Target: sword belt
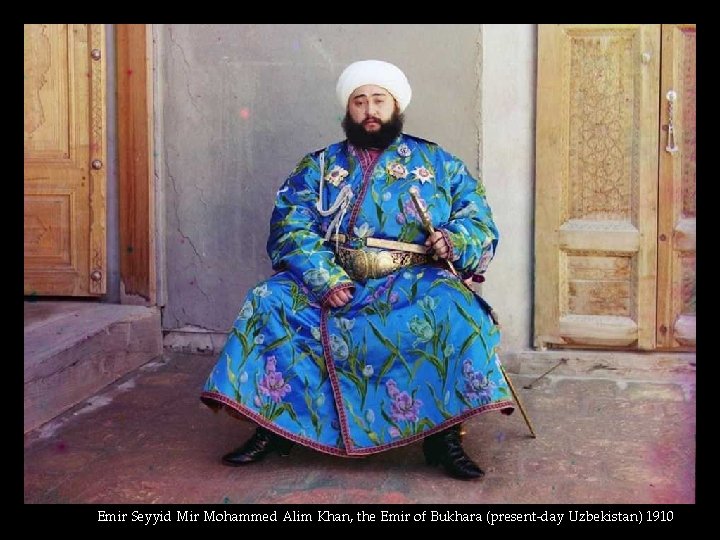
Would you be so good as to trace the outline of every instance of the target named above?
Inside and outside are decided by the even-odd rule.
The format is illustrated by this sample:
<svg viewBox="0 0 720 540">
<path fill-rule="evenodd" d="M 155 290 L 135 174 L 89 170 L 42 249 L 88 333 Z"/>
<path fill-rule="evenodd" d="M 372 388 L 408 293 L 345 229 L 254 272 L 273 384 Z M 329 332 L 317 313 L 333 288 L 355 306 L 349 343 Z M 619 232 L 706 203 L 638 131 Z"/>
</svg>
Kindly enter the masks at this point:
<svg viewBox="0 0 720 540">
<path fill-rule="evenodd" d="M 386 276 L 404 267 L 422 264 L 428 264 L 433 262 L 431 258 L 426 252 L 426 247 L 422 245 L 370 237 L 362 239 L 364 246 L 353 248 L 337 244 L 339 242 L 345 242 L 347 236 L 341 234 L 330 236 L 336 253 L 336 260 L 345 270 L 353 280 L 364 281 L 370 278 L 377 278 Z"/>
</svg>

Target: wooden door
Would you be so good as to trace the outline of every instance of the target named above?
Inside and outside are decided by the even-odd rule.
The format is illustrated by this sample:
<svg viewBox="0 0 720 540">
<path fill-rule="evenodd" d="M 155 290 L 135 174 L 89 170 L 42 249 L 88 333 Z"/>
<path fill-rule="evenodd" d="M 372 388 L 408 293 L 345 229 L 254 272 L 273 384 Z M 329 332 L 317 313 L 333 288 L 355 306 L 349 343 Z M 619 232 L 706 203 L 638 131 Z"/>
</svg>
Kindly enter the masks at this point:
<svg viewBox="0 0 720 540">
<path fill-rule="evenodd" d="M 660 90 L 661 114 L 658 251 L 658 304 L 657 337 L 658 347 L 669 349 L 687 349 L 695 346 L 695 285 L 696 221 L 695 124 L 696 36 L 695 25 L 663 25 L 662 81 Z"/>
<path fill-rule="evenodd" d="M 29 25 L 24 26 L 24 290 L 26 295 L 89 296 L 105 294 L 106 289 L 106 179 L 105 166 L 106 156 L 104 25 Z"/>
<path fill-rule="evenodd" d="M 657 244 L 659 72 L 660 74 L 661 25 L 540 25 L 538 35 L 535 270 L 535 346 L 622 347 L 649 349 L 655 348 Z"/>
</svg>

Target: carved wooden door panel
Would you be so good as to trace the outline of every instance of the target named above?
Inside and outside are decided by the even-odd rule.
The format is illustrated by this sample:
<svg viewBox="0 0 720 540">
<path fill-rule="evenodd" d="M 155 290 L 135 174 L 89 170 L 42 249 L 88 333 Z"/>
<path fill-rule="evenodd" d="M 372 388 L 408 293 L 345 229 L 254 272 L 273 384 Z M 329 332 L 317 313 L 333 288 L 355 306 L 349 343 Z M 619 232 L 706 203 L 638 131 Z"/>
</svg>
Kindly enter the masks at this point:
<svg viewBox="0 0 720 540">
<path fill-rule="evenodd" d="M 538 37 L 537 133 L 535 281 L 535 347 L 588 347 L 682 350 L 693 350 L 695 339 L 695 25 L 539 25 Z"/>
<path fill-rule="evenodd" d="M 681 25 L 663 25 L 662 33 L 663 37 L 662 76 L 660 95 L 661 107 L 661 133 L 660 152 L 658 252 L 658 305 L 657 338 L 658 347 L 679 350 L 695 347 L 695 287 L 696 217 L 695 128 L 696 32 L 695 25 Z"/>
<path fill-rule="evenodd" d="M 661 25 L 540 25 L 538 35 L 538 74 L 537 91 L 535 261 L 535 346 L 617 347 L 651 349 L 655 347 L 656 302 L 659 105 Z"/>
<path fill-rule="evenodd" d="M 24 291 L 26 295 L 90 296 L 104 294 L 106 289 L 105 108 L 104 25 L 43 25 L 29 24 L 24 26 Z"/>
</svg>

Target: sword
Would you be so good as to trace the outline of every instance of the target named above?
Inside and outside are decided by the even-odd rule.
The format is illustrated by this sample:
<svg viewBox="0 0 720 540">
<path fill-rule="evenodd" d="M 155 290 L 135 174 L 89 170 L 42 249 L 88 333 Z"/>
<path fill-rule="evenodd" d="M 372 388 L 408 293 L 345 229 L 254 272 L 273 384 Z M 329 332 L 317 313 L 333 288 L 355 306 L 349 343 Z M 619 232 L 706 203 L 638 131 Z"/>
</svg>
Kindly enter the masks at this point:
<svg viewBox="0 0 720 540">
<path fill-rule="evenodd" d="M 409 191 L 411 198 L 425 230 L 429 234 L 433 234 L 435 230 L 427 210 L 423 207 L 419 197 L 419 189 L 414 185 Z M 536 438 L 535 432 L 528 416 L 519 398 L 509 377 L 501 364 L 500 370 L 507 383 L 513 397 L 530 431 L 532 438 Z M 460 277 L 452 262 L 447 259 L 445 259 L 452 274 L 458 277 Z M 471 289 L 474 294 L 476 292 Z"/>
<path fill-rule="evenodd" d="M 419 189 L 414 185 L 409 191 L 411 198 L 425 230 L 429 234 L 433 234 L 435 230 L 427 210 L 423 207 L 419 197 Z M 451 273 L 457 277 L 460 277 L 452 262 L 447 259 L 444 259 L 448 266 Z M 437 254 L 433 256 L 437 261 Z"/>
</svg>

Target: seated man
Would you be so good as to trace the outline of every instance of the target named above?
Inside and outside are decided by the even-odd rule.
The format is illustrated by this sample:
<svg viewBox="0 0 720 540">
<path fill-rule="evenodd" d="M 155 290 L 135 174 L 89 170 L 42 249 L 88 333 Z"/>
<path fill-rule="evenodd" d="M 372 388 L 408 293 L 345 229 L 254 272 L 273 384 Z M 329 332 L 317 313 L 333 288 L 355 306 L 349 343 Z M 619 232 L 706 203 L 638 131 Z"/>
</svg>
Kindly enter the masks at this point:
<svg viewBox="0 0 720 540">
<path fill-rule="evenodd" d="M 411 99 L 410 85 L 400 69 L 384 61 L 368 60 L 350 64 L 339 77 L 336 92 L 346 115 L 342 123 L 347 139 L 305 156 L 277 193 L 267 248 L 276 274 L 249 291 L 217 363 L 208 378 L 200 399 L 215 410 L 222 406 L 259 425 L 252 439 L 223 457 L 223 463 L 233 466 L 255 462 L 274 451 L 287 455 L 294 442 L 336 456 L 364 456 L 422 440 L 426 463 L 443 466 L 448 475 L 465 480 L 485 474 L 461 448 L 460 422 L 482 412 L 513 409 L 496 351 L 501 336 L 486 303 L 471 291 L 461 278 L 484 271 L 495 252 L 498 236 L 482 183 L 471 176 L 462 162 L 436 144 L 402 132 L 404 111 Z M 437 230 L 423 225 L 422 209 Z"/>
</svg>

